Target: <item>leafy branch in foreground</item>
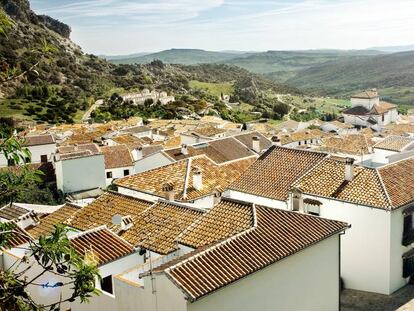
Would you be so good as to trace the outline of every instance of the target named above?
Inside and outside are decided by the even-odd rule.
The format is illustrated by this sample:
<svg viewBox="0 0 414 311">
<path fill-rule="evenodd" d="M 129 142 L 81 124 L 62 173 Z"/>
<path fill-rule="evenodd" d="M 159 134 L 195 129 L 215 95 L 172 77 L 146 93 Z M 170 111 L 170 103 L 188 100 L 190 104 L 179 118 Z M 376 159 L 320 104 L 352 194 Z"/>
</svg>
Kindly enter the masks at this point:
<svg viewBox="0 0 414 311">
<path fill-rule="evenodd" d="M 87 263 L 81 258 L 77 254 L 70 244 L 70 241 L 67 236 L 68 229 L 59 224 L 51 235 L 46 237 L 42 236 L 36 241 L 29 239 L 29 244 L 25 249 L 28 253 L 21 259 L 17 259 L 15 263 L 6 270 L 0 272 L 0 310 L 22 311 L 23 310 L 59 310 L 64 302 L 73 302 L 78 298 L 81 303 L 88 302 L 92 295 L 97 295 L 101 292 L 95 287 L 96 280 L 100 280 L 98 268 L 93 264 Z M 46 305 L 38 303 L 35 300 L 30 294 L 28 288 L 32 286 L 46 288 L 59 288 L 70 287 L 70 292 L 67 297 L 63 297 L 61 291 L 58 300 Z M 9 223 L 0 223 L 0 247 L 5 248 L 10 247 L 10 239 L 14 236 L 18 235 L 28 238 L 23 231 L 16 229 L 16 225 Z M 44 275 L 52 274 L 59 281 L 51 283 L 39 281 Z M 41 266 L 40 272 L 33 268 Z"/>
</svg>

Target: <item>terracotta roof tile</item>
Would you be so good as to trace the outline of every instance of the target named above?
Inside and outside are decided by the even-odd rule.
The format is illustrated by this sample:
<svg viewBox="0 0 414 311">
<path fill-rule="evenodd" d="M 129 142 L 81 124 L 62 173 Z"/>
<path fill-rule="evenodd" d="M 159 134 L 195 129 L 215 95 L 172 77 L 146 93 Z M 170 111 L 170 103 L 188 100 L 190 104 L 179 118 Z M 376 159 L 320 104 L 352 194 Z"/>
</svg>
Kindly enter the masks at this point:
<svg viewBox="0 0 414 311">
<path fill-rule="evenodd" d="M 153 194 L 160 197 L 166 196 L 163 190 L 164 184 L 168 183 L 173 185 L 177 200 L 189 201 L 197 199 L 210 194 L 217 188 L 223 189 L 236 179 L 255 161 L 256 157 L 254 156 L 222 164 L 217 164 L 204 155 L 180 161 L 158 168 L 126 177 L 118 179 L 114 182 L 118 186 L 123 187 L 139 191 Z M 194 188 L 192 183 L 193 177 L 193 168 L 197 167 L 202 170 L 202 182 L 203 186 L 198 190 Z M 191 162 L 187 192 L 187 195 L 184 199 L 184 184 L 189 161 Z"/>
<path fill-rule="evenodd" d="M 378 168 L 378 171 L 382 179 L 384 185 L 388 194 L 390 200 L 394 208 L 396 208 L 405 205 L 414 201 L 414 158 L 409 158 L 404 160 L 403 160 Z"/>
<path fill-rule="evenodd" d="M 79 207 L 68 203 L 54 212 L 41 219 L 39 224 L 32 228 L 27 230 L 34 238 L 51 234 L 54 230 L 55 225 L 64 223 L 68 219 L 76 212 L 81 208 Z"/>
<path fill-rule="evenodd" d="M 24 145 L 27 146 L 47 145 L 48 144 L 55 144 L 55 140 L 53 136 L 49 134 L 47 135 L 40 135 L 26 136 Z"/>
<path fill-rule="evenodd" d="M 374 90 L 367 90 L 360 93 L 356 94 L 350 97 L 354 98 L 369 99 L 370 99 L 374 98 L 379 97 L 378 91 Z"/>
<path fill-rule="evenodd" d="M 181 147 L 164 151 L 168 154 L 168 155 L 177 161 L 180 160 L 198 155 L 204 154 L 212 160 L 217 163 L 222 163 L 254 155 L 249 149 L 233 137 L 228 138 L 215 140 L 203 143 L 195 144 L 187 147 L 188 154 L 183 154 L 181 151 Z"/>
<path fill-rule="evenodd" d="M 279 200 L 286 200 L 292 183 L 321 161 L 328 154 L 309 151 L 273 146 L 266 152 L 239 178 L 229 186 L 229 189 L 237 191 Z"/>
<path fill-rule="evenodd" d="M 117 143 L 121 145 L 125 145 L 131 150 L 136 149 L 143 146 L 144 142 L 139 138 L 136 137 L 132 135 L 126 134 L 127 135 L 123 135 L 112 137 L 111 139 Z"/>
<path fill-rule="evenodd" d="M 223 198 L 220 203 L 215 206 L 196 222 L 187 229 L 180 237 L 178 241 L 181 244 L 196 248 L 211 244 L 224 239 L 251 228 L 254 224 L 254 218 L 252 206 L 248 204 L 242 203 L 232 200 Z"/>
<path fill-rule="evenodd" d="M 182 289 L 190 301 L 194 301 L 210 293 L 264 268 L 305 248 L 345 230 L 347 226 L 345 223 L 297 213 L 257 206 L 254 211 L 257 219 L 257 225 L 207 249 L 201 249 L 185 256 L 183 260 L 160 266 L 154 272 L 159 273 L 165 273 L 178 286 Z"/>
<path fill-rule="evenodd" d="M 99 228 L 87 232 L 83 232 L 76 236 L 70 238 L 71 245 L 79 255 L 88 260 L 92 260 L 99 266 L 103 265 L 133 253 L 134 249 L 131 245 L 106 228 Z"/>
<path fill-rule="evenodd" d="M 372 145 L 372 141 L 364 135 L 358 134 L 349 134 L 349 135 L 324 138 L 320 147 L 319 150 L 332 153 L 338 153 L 356 155 L 367 154 L 371 153 L 370 150 Z"/>
<path fill-rule="evenodd" d="M 272 144 L 270 140 L 260 133 L 256 131 L 255 132 L 245 133 L 233 136 L 235 138 L 248 147 L 248 148 L 253 149 L 253 137 L 255 137 L 255 136 L 259 138 L 260 146 L 261 150 L 266 150 L 271 147 Z"/>
<path fill-rule="evenodd" d="M 400 152 L 404 149 L 409 145 L 414 143 L 414 139 L 409 137 L 401 136 L 388 136 L 386 138 L 374 145 L 374 148 L 378 149 L 382 149 L 392 151 Z"/>
<path fill-rule="evenodd" d="M 116 145 L 114 146 L 108 146 L 100 147 L 100 149 L 104 156 L 105 162 L 105 168 L 108 169 L 117 168 L 128 167 L 133 165 L 133 160 L 129 150 L 127 146 L 125 145 Z"/>
<path fill-rule="evenodd" d="M 211 126 L 206 126 L 208 127 L 202 127 L 194 129 L 195 130 L 191 131 L 197 135 L 207 137 L 212 137 L 219 134 L 225 133 L 227 131 L 224 129 L 222 129 Z"/>
</svg>

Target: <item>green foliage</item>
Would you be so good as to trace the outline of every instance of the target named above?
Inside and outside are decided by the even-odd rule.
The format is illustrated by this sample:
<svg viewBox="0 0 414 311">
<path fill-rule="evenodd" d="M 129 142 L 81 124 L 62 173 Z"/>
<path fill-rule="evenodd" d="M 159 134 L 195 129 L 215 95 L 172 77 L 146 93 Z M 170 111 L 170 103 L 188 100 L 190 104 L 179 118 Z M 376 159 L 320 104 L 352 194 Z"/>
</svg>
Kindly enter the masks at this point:
<svg viewBox="0 0 414 311">
<path fill-rule="evenodd" d="M 48 236 L 40 236 L 37 242 L 30 240 L 27 249 L 28 255 L 19 260 L 9 269 L 0 273 L 0 310 L 34 310 L 38 311 L 43 310 L 60 310 L 60 307 L 63 302 L 72 302 L 79 298 L 81 303 L 88 302 L 91 297 L 100 293 L 95 287 L 95 281 L 100 279 L 99 271 L 95 264 L 85 262 L 83 258 L 79 257 L 75 250 L 71 246 L 70 241 L 67 236 L 68 229 L 61 225 L 56 225 L 53 233 Z M 53 274 L 66 281 L 59 281 L 54 284 L 46 284 L 54 287 L 61 288 L 70 286 L 71 292 L 69 296 L 65 297 L 61 296 L 60 300 L 48 305 L 43 305 L 36 302 L 30 295 L 29 291 L 27 290 L 29 286 L 45 286 L 36 282 L 43 274 Z M 0 223 L 0 245 L 6 248 L 10 246 L 9 240 L 18 235 L 25 235 L 20 231 L 15 229 L 16 224 L 4 223 Z M 41 270 L 28 278 L 29 272 L 35 266 L 41 266 Z"/>
<path fill-rule="evenodd" d="M 0 35 L 6 36 L 7 38 L 7 31 L 14 26 L 14 23 L 1 8 L 0 11 Z"/>
</svg>

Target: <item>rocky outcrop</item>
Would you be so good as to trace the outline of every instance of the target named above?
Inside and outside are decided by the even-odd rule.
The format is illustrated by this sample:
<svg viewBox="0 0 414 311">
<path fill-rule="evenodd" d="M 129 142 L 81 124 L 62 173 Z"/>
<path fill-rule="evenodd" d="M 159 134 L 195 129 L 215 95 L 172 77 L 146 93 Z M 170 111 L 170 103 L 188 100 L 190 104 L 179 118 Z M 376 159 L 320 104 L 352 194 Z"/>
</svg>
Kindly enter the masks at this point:
<svg viewBox="0 0 414 311">
<path fill-rule="evenodd" d="M 36 15 L 30 8 L 30 4 L 28 0 L 0 0 L 0 7 L 12 18 L 17 21 L 22 21 L 20 22 L 27 23 L 42 24 L 51 30 L 66 38 L 70 38 L 71 29 L 69 26 L 57 20 L 45 15 Z"/>
</svg>

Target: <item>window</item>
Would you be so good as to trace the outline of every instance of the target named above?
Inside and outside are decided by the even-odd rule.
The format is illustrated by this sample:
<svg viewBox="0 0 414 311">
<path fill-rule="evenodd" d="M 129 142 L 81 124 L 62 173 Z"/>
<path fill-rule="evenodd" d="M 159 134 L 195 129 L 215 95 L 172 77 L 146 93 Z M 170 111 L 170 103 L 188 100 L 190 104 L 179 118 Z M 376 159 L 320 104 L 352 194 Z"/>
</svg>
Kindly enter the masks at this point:
<svg viewBox="0 0 414 311">
<path fill-rule="evenodd" d="M 298 143 L 299 147 L 301 145 L 301 141 L 299 141 Z"/>
<path fill-rule="evenodd" d="M 129 169 L 125 169 L 124 172 L 124 176 L 128 176 L 130 173 L 129 174 Z"/>
<path fill-rule="evenodd" d="M 47 163 L 48 161 L 47 155 L 41 155 L 41 162 L 43 163 Z"/>
<path fill-rule="evenodd" d="M 101 287 L 102 291 L 104 291 L 110 294 L 113 294 L 113 290 L 112 275 L 109 275 L 109 276 L 102 278 L 101 283 Z"/>
<path fill-rule="evenodd" d="M 15 165 L 15 161 L 12 159 L 11 159 L 6 160 L 8 161 L 8 166 L 14 166 Z"/>
<path fill-rule="evenodd" d="M 382 122 L 386 121 L 385 120 L 385 114 L 382 114 Z"/>
<path fill-rule="evenodd" d="M 403 239 L 402 243 L 405 247 L 413 242 L 414 242 L 413 215 L 411 212 L 404 215 L 403 234 Z"/>
<path fill-rule="evenodd" d="M 111 178 L 112 178 L 112 172 L 108 172 L 107 171 L 106 176 L 108 179 Z"/>
</svg>

